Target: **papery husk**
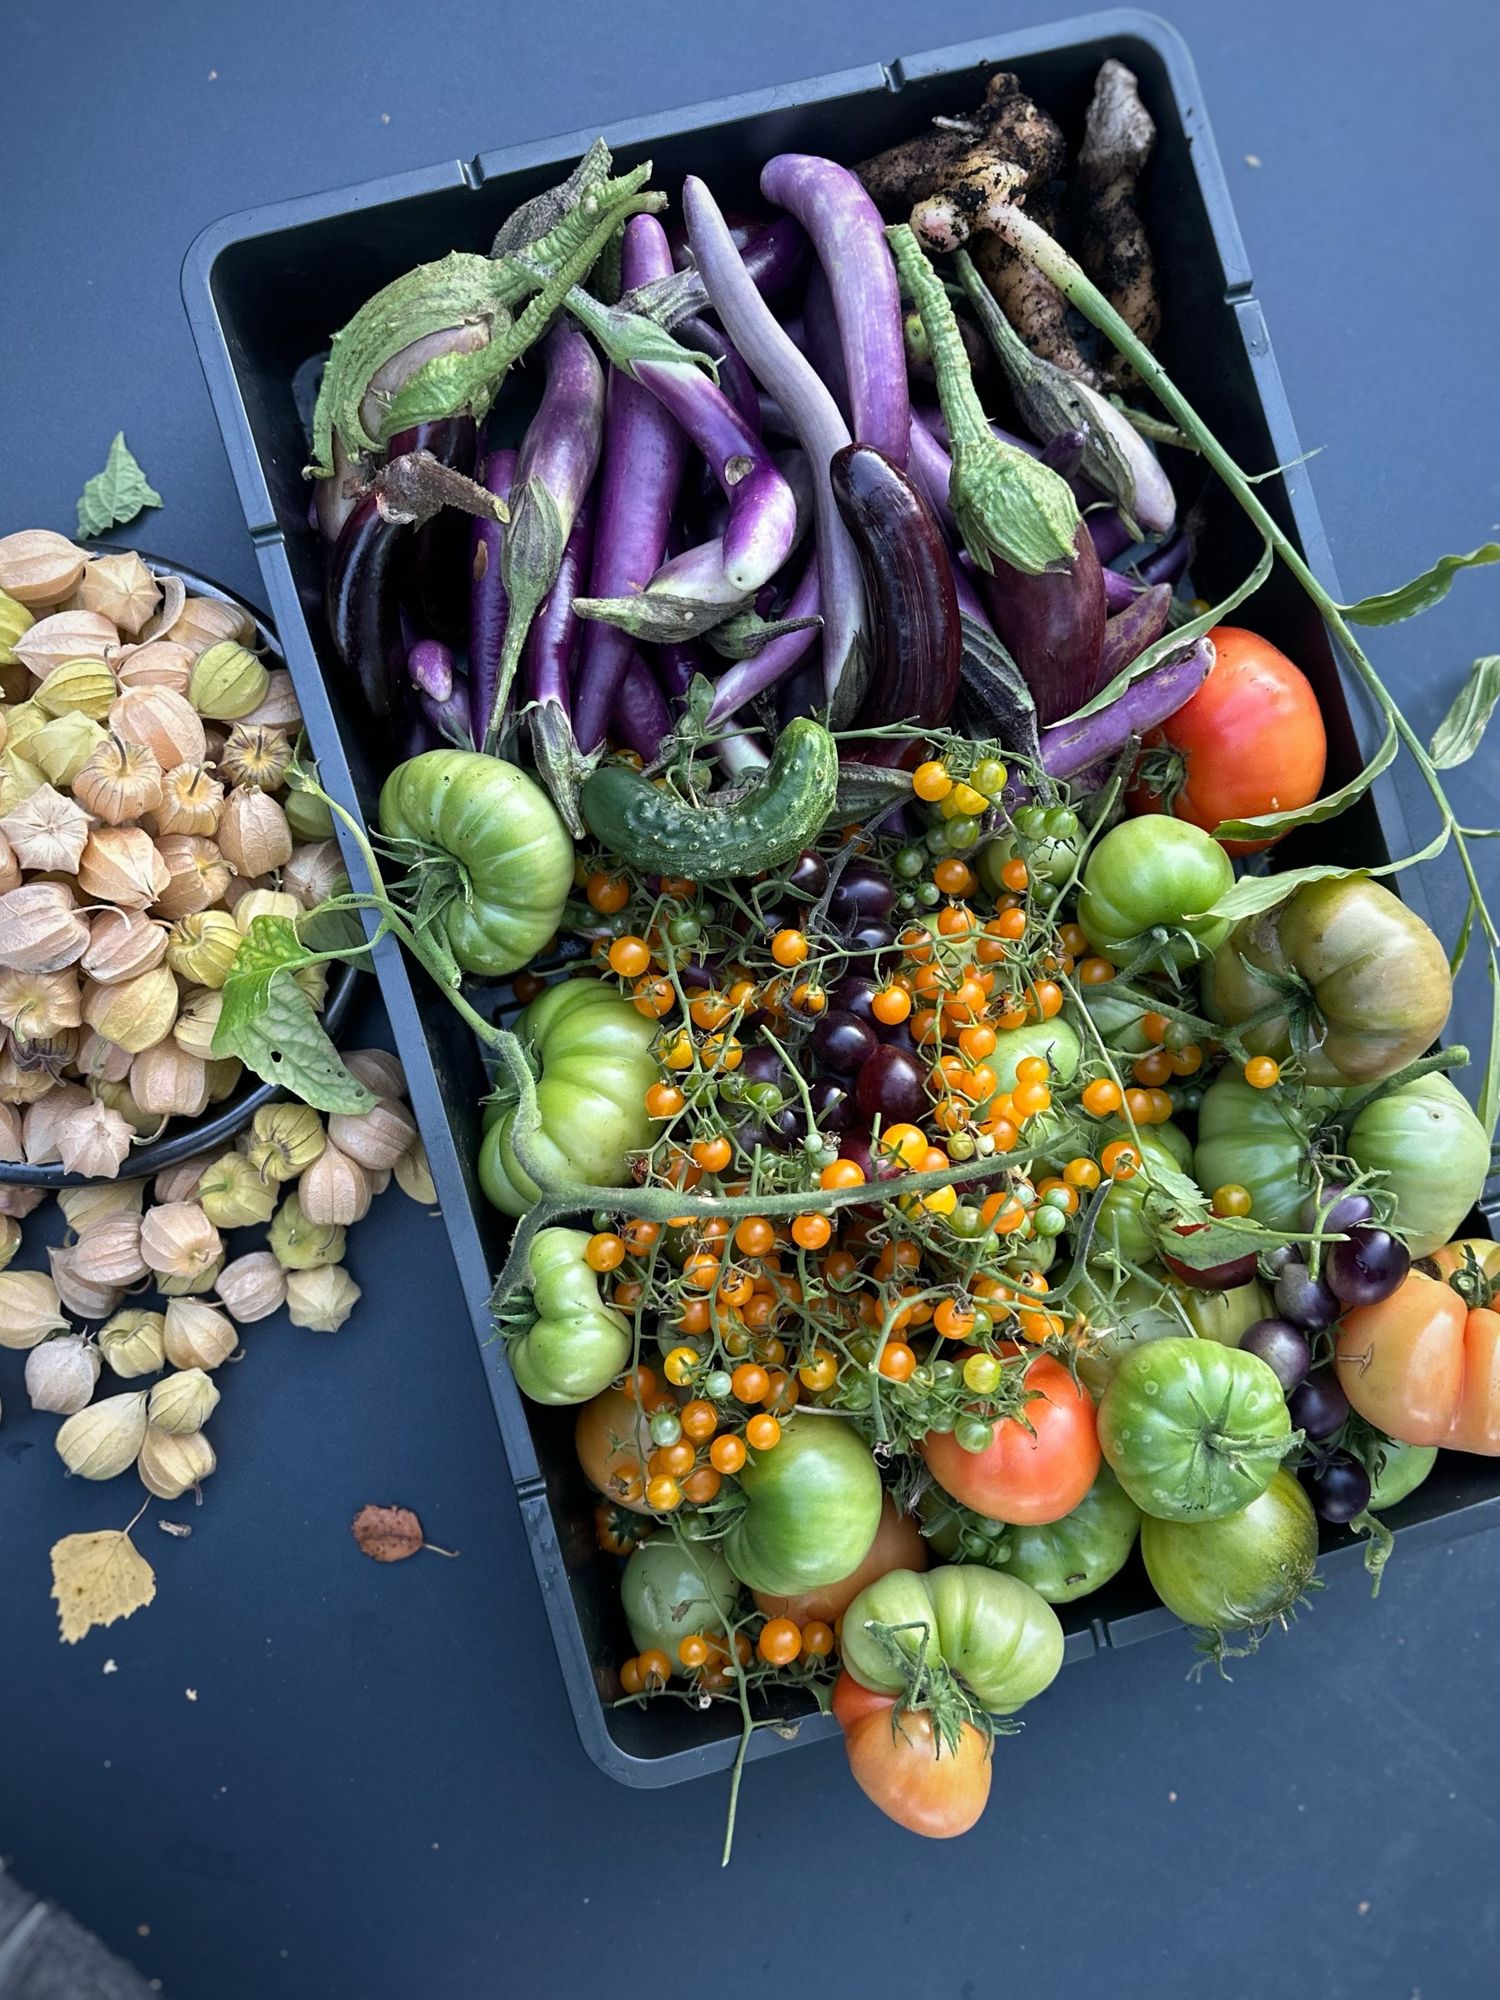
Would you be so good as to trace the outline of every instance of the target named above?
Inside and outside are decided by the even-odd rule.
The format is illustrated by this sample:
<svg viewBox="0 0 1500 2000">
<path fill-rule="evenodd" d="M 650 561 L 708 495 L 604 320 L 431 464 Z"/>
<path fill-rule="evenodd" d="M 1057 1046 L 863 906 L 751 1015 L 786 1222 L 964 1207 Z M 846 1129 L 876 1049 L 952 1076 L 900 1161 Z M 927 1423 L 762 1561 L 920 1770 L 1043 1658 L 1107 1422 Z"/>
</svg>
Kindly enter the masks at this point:
<svg viewBox="0 0 1500 2000">
<path fill-rule="evenodd" d="M 216 1454 L 201 1431 L 178 1436 L 148 1424 L 136 1462 L 140 1481 L 152 1495 L 166 1501 L 174 1501 L 198 1486 L 216 1470 Z"/>
<path fill-rule="evenodd" d="M 12 699 L 11 686 L 19 692 L 29 689 L 29 681 L 13 647 L 35 623 L 33 612 L 0 589 L 0 673 L 7 675 L 5 699 Z"/>
<path fill-rule="evenodd" d="M 38 881 L 25 883 L 0 895 L 0 967 L 34 971 L 57 971 L 78 961 L 89 943 L 89 926 L 76 907 L 72 893 L 63 883 Z"/>
<path fill-rule="evenodd" d="M 369 1178 L 363 1167 L 330 1142 L 312 1165 L 305 1169 L 296 1186 L 303 1216 L 314 1226 L 349 1226 L 362 1219 L 371 1206 L 372 1194 Z"/>
<path fill-rule="evenodd" d="M 119 1214 L 141 1215 L 146 1182 L 138 1179 L 124 1179 L 107 1184 L 62 1188 L 57 1193 L 57 1203 L 71 1229 L 80 1237 L 90 1226 Z"/>
<path fill-rule="evenodd" d="M 18 1254 L 23 1240 L 20 1220 L 0 1207 L 0 1273 L 4 1272 Z"/>
<path fill-rule="evenodd" d="M 60 534 L 44 529 L 27 529 L 0 536 L 0 590 L 32 611 L 58 603 L 70 595 L 82 577 L 88 558 L 86 552 Z"/>
<path fill-rule="evenodd" d="M 187 648 L 165 639 L 122 649 L 109 658 L 122 691 L 145 687 L 163 687 L 185 699 L 190 682 L 193 655 Z"/>
<path fill-rule="evenodd" d="M 85 1027 L 81 1032 L 74 1060 L 74 1068 L 79 1076 L 91 1083 L 123 1083 L 128 1074 L 132 1053 L 107 1040 L 91 1027 Z"/>
<path fill-rule="evenodd" d="M 344 1254 L 346 1231 L 338 1224 L 316 1223 L 306 1216 L 297 1191 L 287 1192 L 270 1226 L 267 1237 L 267 1246 L 286 1270 L 309 1270 L 340 1262 Z"/>
<path fill-rule="evenodd" d="M 44 1273 L 30 1270 L 0 1272 L 0 1346 L 14 1350 L 29 1350 L 54 1333 L 71 1330 L 55 1282 Z"/>
<path fill-rule="evenodd" d="M 166 956 L 167 963 L 179 977 L 199 986 L 214 988 L 222 987 L 233 965 L 243 938 L 233 916 L 226 911 L 210 910 L 190 914 L 173 924 L 169 938 Z"/>
<path fill-rule="evenodd" d="M 269 672 L 267 693 L 256 709 L 240 719 L 245 726 L 274 726 L 294 733 L 301 727 L 303 720 L 290 673 L 283 669 L 274 669 Z"/>
<path fill-rule="evenodd" d="M 164 1118 L 200 1116 L 208 1104 L 208 1088 L 206 1063 L 184 1051 L 170 1036 L 134 1056 L 128 1081 L 131 1094 L 141 1109 Z"/>
<path fill-rule="evenodd" d="M 326 1132 L 317 1112 L 306 1105 L 287 1102 L 263 1106 L 254 1114 L 247 1144 L 247 1158 L 265 1180 L 281 1182 L 295 1179 L 320 1156 L 326 1142 Z"/>
<path fill-rule="evenodd" d="M 103 1037 L 136 1055 L 169 1035 L 177 1014 L 179 993 L 176 981 L 169 969 L 162 964 L 127 980 L 105 984 L 86 981 L 82 1002 L 82 1020 Z"/>
<path fill-rule="evenodd" d="M 79 887 L 89 899 L 111 903 L 120 908 L 142 910 L 159 901 L 172 885 L 172 873 L 149 834 L 142 827 L 102 825 L 90 832 L 77 871 Z"/>
<path fill-rule="evenodd" d="M 257 1251 L 239 1257 L 226 1264 L 218 1276 L 217 1295 L 226 1312 L 240 1324 L 253 1323 L 274 1314 L 285 1303 L 287 1282 L 285 1272 L 270 1251 Z"/>
<path fill-rule="evenodd" d="M 30 699 L 10 705 L 6 711 L 6 735 L 4 749 L 11 753 L 23 752 L 31 738 L 53 719 Z"/>
<path fill-rule="evenodd" d="M 79 658 L 107 658 L 107 649 L 118 645 L 119 634 L 112 621 L 96 612 L 81 608 L 54 612 L 38 619 L 11 649 L 16 657 L 39 682 L 61 664 Z"/>
<path fill-rule="evenodd" d="M 328 1265 L 312 1269 L 291 1271 L 287 1279 L 287 1312 L 293 1325 L 321 1332 L 338 1331 L 351 1314 L 361 1295 L 361 1289 L 340 1265 Z"/>
<path fill-rule="evenodd" d="M 47 1095 L 55 1085 L 55 1078 L 46 1068 L 24 1067 L 7 1037 L 0 1049 L 0 1103 L 9 1106 L 29 1106 Z"/>
<path fill-rule="evenodd" d="M 25 1366 L 25 1382 L 32 1409 L 40 1412 L 71 1416 L 86 1408 L 92 1398 L 102 1364 L 97 1347 L 82 1335 L 70 1334 L 49 1339 L 30 1351 Z"/>
<path fill-rule="evenodd" d="M 421 1206 L 431 1208 L 437 1206 L 437 1193 L 424 1146 L 419 1137 L 396 1164 L 392 1172 L 397 1185 L 406 1196 Z"/>
<path fill-rule="evenodd" d="M 58 1162 L 57 1129 L 69 1112 L 87 1108 L 91 1101 L 88 1091 L 80 1085 L 72 1083 L 56 1083 L 45 1095 L 28 1105 L 22 1119 L 22 1142 L 26 1162 L 34 1166 Z"/>
<path fill-rule="evenodd" d="M 329 968 L 326 964 L 297 966 L 292 972 L 292 981 L 311 1003 L 316 1012 L 321 1012 L 326 1002 L 329 986 Z"/>
<path fill-rule="evenodd" d="M 383 1099 L 404 1100 L 407 1094 L 407 1085 L 403 1067 L 394 1053 L 381 1047 L 342 1052 L 345 1064 L 360 1082 L 376 1096 Z"/>
<path fill-rule="evenodd" d="M 52 972 L 38 973 L 8 969 L 0 970 L 0 1024 L 11 1031 L 18 1043 L 54 1036 L 81 1023 L 81 993 L 75 969 L 71 967 Z"/>
<path fill-rule="evenodd" d="M 238 723 L 230 732 L 217 764 L 232 784 L 274 792 L 280 790 L 292 756 L 292 746 L 285 731 L 278 728 Z"/>
<path fill-rule="evenodd" d="M 22 752 L 8 748 L 0 752 L 0 813 L 8 812 L 21 803 L 46 782 L 40 767 L 32 763 Z"/>
<path fill-rule="evenodd" d="M 215 837 L 222 854 L 239 875 L 264 876 L 283 866 L 292 857 L 293 841 L 290 828 L 279 804 L 265 792 L 241 786 L 230 793 L 221 814 Z"/>
<path fill-rule="evenodd" d="M 350 881 L 337 841 L 331 839 L 298 846 L 281 870 L 282 888 L 296 898 L 305 909 L 310 910 L 335 896 L 349 893 Z"/>
<path fill-rule="evenodd" d="M 28 758 L 41 770 L 51 785 L 70 790 L 78 797 L 75 781 L 90 758 L 109 737 L 99 724 L 78 712 L 51 719 L 28 740 Z"/>
<path fill-rule="evenodd" d="M 152 1139 L 160 1134 L 162 1122 L 157 1115 L 143 1111 L 136 1103 L 126 1082 L 97 1081 L 93 1086 L 95 1097 L 108 1108 L 116 1112 L 134 1133 L 144 1139 Z"/>
<path fill-rule="evenodd" d="M 202 720 L 186 699 L 165 686 L 135 687 L 119 695 L 108 711 L 110 731 L 124 740 L 141 743 L 152 750 L 165 773 L 183 763 L 201 765 L 207 753 Z"/>
<path fill-rule="evenodd" d="M 393 1169 L 418 1135 L 415 1121 L 407 1107 L 397 1100 L 382 1098 L 371 1111 L 361 1114 L 333 1114 L 328 1121 L 328 1139 L 365 1168 L 372 1170 Z"/>
<path fill-rule="evenodd" d="M 27 799 L 0 818 L 0 828 L 21 868 L 36 873 L 76 874 L 90 834 L 89 816 L 76 802 L 47 782 L 38 787 Z"/>
<path fill-rule="evenodd" d="M 151 572 L 136 552 L 128 550 L 99 555 L 90 561 L 77 588 L 77 596 L 84 609 L 102 614 L 122 633 L 133 638 L 147 624 L 162 602 L 162 592 Z"/>
<path fill-rule="evenodd" d="M 116 984 L 159 966 L 166 956 L 169 933 L 167 924 L 140 911 L 111 908 L 98 912 L 90 926 L 89 944 L 80 961 L 81 972 L 99 984 Z"/>
<path fill-rule="evenodd" d="M 199 1185 L 207 1164 L 203 1156 L 177 1162 L 158 1172 L 151 1183 L 152 1205 L 162 1205 L 197 1201 Z"/>
<path fill-rule="evenodd" d="M 165 1366 L 164 1315 L 158 1311 L 131 1309 L 117 1313 L 101 1328 L 98 1338 L 101 1355 L 112 1372 L 123 1379 L 135 1379 L 158 1372 Z"/>
<path fill-rule="evenodd" d="M 163 774 L 158 758 L 149 746 L 106 735 L 71 781 L 74 796 L 88 811 L 111 825 L 119 825 L 153 811 L 161 802 Z"/>
<path fill-rule="evenodd" d="M 102 1399 L 67 1419 L 60 1427 L 53 1442 L 69 1474 L 92 1480 L 104 1480 L 120 1475 L 134 1462 L 147 1434 L 146 1392 L 127 1392 Z"/>
<path fill-rule="evenodd" d="M 132 1142 L 132 1127 L 118 1112 L 96 1098 L 87 1111 L 75 1112 L 58 1131 L 57 1138 L 59 1161 L 66 1171 L 104 1178 L 115 1176 L 129 1156 Z"/>
<path fill-rule="evenodd" d="M 234 640 L 243 645 L 254 645 L 258 637 L 254 619 L 240 607 L 213 599 L 189 596 L 178 618 L 164 636 L 190 647 L 196 657 L 210 646 L 225 640 Z"/>
<path fill-rule="evenodd" d="M 118 686 L 111 670 L 101 658 L 75 658 L 51 668 L 31 699 L 50 717 L 78 712 L 101 724 L 119 700 Z"/>
<path fill-rule="evenodd" d="M 144 1279 L 149 1273 L 140 1249 L 141 1217 L 134 1213 L 122 1212 L 94 1223 L 81 1233 L 72 1253 L 74 1271 L 87 1283 L 105 1286 L 127 1287 Z"/>
<path fill-rule="evenodd" d="M 21 1118 L 16 1108 L 7 1104 L 0 1104 L 0 1163 L 17 1163 L 25 1158 L 21 1140 Z"/>
<path fill-rule="evenodd" d="M 234 901 L 232 914 L 241 933 L 246 933 L 257 918 L 264 916 L 281 918 L 295 924 L 304 913 L 303 907 L 295 896 L 283 891 L 260 887 L 248 889 Z"/>
<path fill-rule="evenodd" d="M 221 902 L 231 879 L 231 871 L 215 842 L 200 834 L 168 833 L 158 837 L 157 850 L 170 876 L 167 888 L 157 898 L 156 907 L 159 914 L 174 920 L 215 907 Z"/>
<path fill-rule="evenodd" d="M 21 885 L 22 878 L 20 866 L 8 841 L 0 834 L 0 895 Z"/>
<path fill-rule="evenodd" d="M 211 1059 L 207 1065 L 210 1104 L 217 1104 L 234 1095 L 244 1078 L 244 1065 L 237 1056 Z"/>
<path fill-rule="evenodd" d="M 223 640 L 203 650 L 194 663 L 187 697 L 200 715 L 221 722 L 235 722 L 258 707 L 268 693 L 269 677 L 265 666 L 247 647 L 232 640 Z"/>
<path fill-rule="evenodd" d="M 166 1308 L 164 1324 L 164 1345 L 167 1358 L 175 1367 L 213 1370 L 223 1364 L 238 1347 L 239 1338 L 234 1326 L 223 1312 L 199 1299 L 180 1297 L 171 1300 Z"/>
<path fill-rule="evenodd" d="M 178 764 L 163 774 L 161 803 L 148 815 L 157 835 L 211 835 L 217 827 L 225 795 L 223 786 L 200 761 Z"/>
<path fill-rule="evenodd" d="M 229 1151 L 203 1169 L 194 1197 L 215 1226 L 222 1230 L 264 1226 L 275 1210 L 277 1195 L 276 1184 L 263 1181 L 245 1156 Z"/>
<path fill-rule="evenodd" d="M 148 1417 L 151 1428 L 175 1436 L 185 1436 L 201 1430 L 220 1401 L 220 1392 L 207 1373 L 199 1368 L 193 1367 L 174 1371 L 155 1384 L 148 1394 Z"/>
<path fill-rule="evenodd" d="M 114 1312 L 123 1295 L 123 1288 L 115 1285 L 100 1284 L 88 1279 L 76 1268 L 76 1249 L 50 1247 L 47 1252 L 52 1278 L 63 1304 L 70 1312 L 87 1321 L 105 1320 Z"/>
<path fill-rule="evenodd" d="M 212 1044 L 222 1006 L 222 991 L 215 989 L 205 989 L 184 995 L 172 1031 L 172 1038 L 184 1052 L 206 1063 L 212 1059 Z"/>
<path fill-rule="evenodd" d="M 149 1267 L 161 1277 L 171 1279 L 195 1279 L 222 1257 L 223 1247 L 219 1233 L 198 1204 L 181 1202 L 150 1207 L 143 1216 L 141 1239 L 142 1254 Z"/>
<path fill-rule="evenodd" d="M 155 643 L 168 631 L 181 615 L 187 599 L 186 587 L 181 577 L 171 572 L 158 572 L 156 579 L 162 591 L 162 603 L 138 635 L 141 645 Z"/>
</svg>

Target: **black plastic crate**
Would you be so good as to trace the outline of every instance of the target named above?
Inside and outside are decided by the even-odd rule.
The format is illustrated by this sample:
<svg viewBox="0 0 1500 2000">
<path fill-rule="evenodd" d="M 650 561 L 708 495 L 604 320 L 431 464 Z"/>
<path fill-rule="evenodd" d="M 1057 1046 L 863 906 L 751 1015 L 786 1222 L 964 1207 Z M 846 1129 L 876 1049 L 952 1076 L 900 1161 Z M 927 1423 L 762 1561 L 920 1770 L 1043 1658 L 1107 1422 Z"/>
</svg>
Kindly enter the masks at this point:
<svg viewBox="0 0 1500 2000">
<path fill-rule="evenodd" d="M 1162 361 L 1244 465 L 1292 468 L 1259 490 L 1323 581 L 1333 586 L 1331 563 L 1189 54 L 1174 29 L 1150 14 L 1117 10 L 614 125 L 604 133 L 623 167 L 651 157 L 657 184 L 674 193 L 686 171 L 704 174 L 726 205 L 753 203 L 760 164 L 774 152 L 799 148 L 857 160 L 918 129 L 930 116 L 974 101 L 991 70 L 1011 67 L 1076 140 L 1099 63 L 1115 54 L 1135 69 L 1161 137 L 1141 194 L 1166 284 Z M 325 682 L 320 661 L 334 661 L 322 610 L 325 549 L 307 521 L 305 410 L 309 383 L 332 334 L 381 283 L 453 247 L 484 249 L 504 215 L 561 176 L 597 134 L 591 129 L 242 214 L 213 225 L 190 248 L 183 270 L 184 298 L 271 604 L 327 788 L 369 818 L 391 751 L 338 670 Z M 615 1779 L 650 1788 L 729 1766 L 739 1722 L 723 1703 L 704 1714 L 676 1702 L 617 1708 L 614 1662 L 630 1650 L 618 1604 L 617 1565 L 593 1547 L 593 1502 L 571 1450 L 571 1415 L 522 1404 L 493 1333 L 487 1304 L 507 1225 L 483 1200 L 474 1177 L 484 1073 L 476 1046 L 452 1010 L 388 939 L 376 952 L 376 965 L 426 1144 L 578 1729 L 589 1756 Z M 1315 682 L 1328 726 L 1331 782 L 1347 780 L 1378 738 L 1367 708 L 1341 672 L 1322 621 L 1282 570 L 1255 599 L 1255 624 L 1299 662 Z M 1390 1515 L 1404 1542 L 1451 1537 L 1500 1522 L 1500 1465 L 1444 1453 L 1429 1481 Z M 1061 1610 L 1069 1661 L 1174 1628 L 1176 1621 L 1154 1600 L 1137 1557 L 1103 1592 Z M 1388 777 L 1349 814 L 1285 842 L 1277 861 L 1369 861 L 1412 848 Z M 1218 598 L 1251 567 L 1259 550 L 1253 529 L 1224 494 L 1211 498 L 1196 579 L 1205 595 Z M 758 1729 L 751 1747 L 757 1757 L 834 1729 L 832 1719 L 807 1714 L 794 1734 Z M 1354 1539 L 1325 1531 L 1326 1551 L 1347 1562 Z M 1422 882 L 1407 872 L 1402 894 L 1425 912 Z M 1199 474 L 1179 460 L 1179 493 L 1190 499 Z"/>
</svg>

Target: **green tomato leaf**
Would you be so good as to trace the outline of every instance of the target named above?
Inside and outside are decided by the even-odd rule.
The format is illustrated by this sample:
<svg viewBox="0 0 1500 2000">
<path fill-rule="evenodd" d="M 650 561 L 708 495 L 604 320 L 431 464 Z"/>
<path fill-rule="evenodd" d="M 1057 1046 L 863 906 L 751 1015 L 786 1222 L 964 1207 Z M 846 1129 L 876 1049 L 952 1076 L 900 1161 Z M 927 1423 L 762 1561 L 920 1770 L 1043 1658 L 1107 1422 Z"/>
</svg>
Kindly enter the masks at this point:
<svg viewBox="0 0 1500 2000">
<path fill-rule="evenodd" d="M 1447 844 L 1450 830 L 1444 826 L 1426 847 L 1410 857 L 1372 867 L 1345 867 L 1328 864 L 1313 865 L 1269 875 L 1245 876 L 1218 898 L 1206 914 L 1237 921 L 1275 907 L 1302 886 L 1318 881 L 1347 879 L 1356 876 L 1387 876 L 1438 857 Z"/>
<path fill-rule="evenodd" d="M 1383 626 L 1403 621 L 1439 602 L 1446 595 L 1457 572 L 1467 568 L 1487 565 L 1500 561 L 1500 543 L 1487 543 L 1464 555 L 1445 555 L 1421 575 L 1395 590 L 1370 596 L 1354 604 L 1340 607 L 1346 617 L 1357 623 L 1373 626 Z"/>
<path fill-rule="evenodd" d="M 1274 561 L 1274 552 L 1269 540 L 1264 546 L 1261 556 L 1250 575 L 1218 605 L 1170 631 L 1142 652 L 1066 721 L 1070 723 L 1082 720 L 1112 705 L 1132 684 L 1168 658 L 1187 652 L 1201 637 L 1222 622 L 1261 587 L 1269 575 Z"/>
<path fill-rule="evenodd" d="M 1474 662 L 1462 687 L 1432 738 L 1429 755 L 1438 770 L 1453 768 L 1467 761 L 1478 747 L 1486 727 L 1500 698 L 1500 655 L 1482 656 Z"/>
<path fill-rule="evenodd" d="M 96 537 L 112 527 L 128 524 L 146 507 L 161 507 L 162 496 L 149 484 L 139 464 L 128 447 L 122 431 L 115 434 L 104 469 L 88 480 L 77 503 L 77 524 L 80 537 Z"/>
<path fill-rule="evenodd" d="M 1260 840 L 1273 839 L 1303 826 L 1323 823 L 1339 815 L 1358 800 L 1390 765 L 1397 754 L 1398 742 L 1394 720 L 1388 720 L 1386 732 L 1379 747 L 1360 773 L 1337 791 L 1301 807 L 1221 823 L 1214 831 L 1216 839 L 1224 840 Z"/>
<path fill-rule="evenodd" d="M 1227 1219 L 1208 1216 L 1205 1222 L 1183 1234 L 1170 1225 L 1158 1225 L 1156 1231 L 1159 1248 L 1178 1262 L 1194 1270 L 1206 1270 L 1253 1253 L 1259 1254 L 1279 1245 L 1300 1240 L 1296 1236 L 1264 1227 L 1247 1218 Z"/>
<path fill-rule="evenodd" d="M 293 982 L 292 971 L 315 956 L 299 940 L 293 924 L 285 918 L 264 915 L 253 920 L 223 988 L 223 1003 L 212 1046 L 214 1057 L 236 1056 L 261 1079 L 278 1084 L 318 1111 L 358 1115 L 375 1107 L 376 1097 L 346 1069 L 308 999 Z"/>
</svg>

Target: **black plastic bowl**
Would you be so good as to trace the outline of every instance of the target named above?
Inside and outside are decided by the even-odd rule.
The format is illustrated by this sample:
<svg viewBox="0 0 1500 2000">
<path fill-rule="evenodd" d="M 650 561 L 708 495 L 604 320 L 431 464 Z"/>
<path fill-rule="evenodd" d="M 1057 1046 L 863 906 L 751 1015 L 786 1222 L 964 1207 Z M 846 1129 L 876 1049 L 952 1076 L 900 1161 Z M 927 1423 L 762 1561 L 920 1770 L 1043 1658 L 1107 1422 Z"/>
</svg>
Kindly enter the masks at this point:
<svg viewBox="0 0 1500 2000">
<path fill-rule="evenodd" d="M 248 1080 L 227 1100 L 197 1120 L 172 1119 L 163 1134 L 133 1151 L 117 1179 L 144 1179 L 206 1151 L 222 1149 L 248 1124 L 259 1108 L 288 1095 L 277 1085 L 252 1080 Z M 153 573 L 175 573 L 191 593 L 233 605 L 254 619 L 262 653 L 279 667 L 286 663 L 274 630 L 243 598 L 194 572 L 143 551 L 138 551 Z M 54 1189 L 88 1184 L 99 1177 L 64 1171 L 60 1165 L 0 1161 L 0 1185 L 19 1185 Z M 358 974 L 352 966 L 333 967 L 322 1023 L 332 1036 L 341 1027 L 353 1002 Z M 112 552 L 116 545 L 91 544 L 91 553 Z"/>
</svg>

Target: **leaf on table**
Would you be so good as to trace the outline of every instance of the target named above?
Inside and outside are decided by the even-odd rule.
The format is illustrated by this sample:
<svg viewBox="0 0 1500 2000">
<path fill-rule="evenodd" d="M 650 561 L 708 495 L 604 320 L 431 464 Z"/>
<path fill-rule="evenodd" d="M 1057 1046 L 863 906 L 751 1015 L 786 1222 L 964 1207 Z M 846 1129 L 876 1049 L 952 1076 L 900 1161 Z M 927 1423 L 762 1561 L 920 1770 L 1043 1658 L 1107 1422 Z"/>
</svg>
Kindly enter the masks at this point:
<svg viewBox="0 0 1500 2000">
<path fill-rule="evenodd" d="M 1433 736 L 1430 747 L 1431 760 L 1438 770 L 1454 768 L 1473 756 L 1500 697 L 1500 654 L 1481 657 L 1473 663 L 1465 682 Z"/>
<path fill-rule="evenodd" d="M 50 1550 L 53 1579 L 52 1595 L 58 1606 L 61 1640 L 72 1645 L 97 1626 L 107 1626 L 149 1604 L 155 1597 L 155 1575 L 148 1561 L 135 1549 L 127 1531 L 111 1530 L 63 1537 Z"/>
<path fill-rule="evenodd" d="M 263 915 L 252 922 L 223 987 L 223 1002 L 212 1045 L 214 1057 L 236 1056 L 261 1079 L 278 1084 L 317 1110 L 356 1115 L 374 1108 L 375 1096 L 348 1071 L 322 1026 L 308 997 L 295 985 L 291 972 L 315 956 L 301 942 L 291 920 Z"/>
<path fill-rule="evenodd" d="M 1467 568 L 1487 565 L 1500 561 L 1500 543 L 1491 542 L 1462 555 L 1444 555 L 1427 570 L 1398 589 L 1369 596 L 1354 604 L 1339 607 L 1347 618 L 1357 623 L 1373 626 L 1389 625 L 1410 618 L 1440 601 L 1446 595 L 1457 572 Z"/>
<path fill-rule="evenodd" d="M 88 480 L 77 503 L 78 534 L 82 537 L 98 536 L 112 527 L 128 524 L 146 507 L 160 507 L 163 503 L 161 495 L 150 485 L 120 430 L 113 439 L 104 469 Z"/>
<path fill-rule="evenodd" d="M 419 1552 L 425 1544 L 424 1532 L 418 1516 L 408 1508 L 367 1504 L 356 1514 L 351 1525 L 351 1531 L 361 1551 L 373 1560 L 384 1563 L 402 1561 Z"/>
</svg>

